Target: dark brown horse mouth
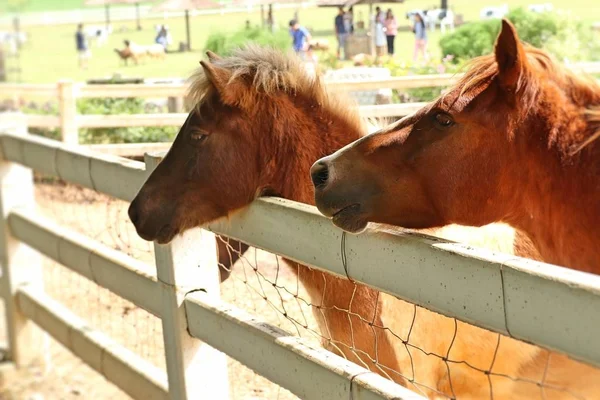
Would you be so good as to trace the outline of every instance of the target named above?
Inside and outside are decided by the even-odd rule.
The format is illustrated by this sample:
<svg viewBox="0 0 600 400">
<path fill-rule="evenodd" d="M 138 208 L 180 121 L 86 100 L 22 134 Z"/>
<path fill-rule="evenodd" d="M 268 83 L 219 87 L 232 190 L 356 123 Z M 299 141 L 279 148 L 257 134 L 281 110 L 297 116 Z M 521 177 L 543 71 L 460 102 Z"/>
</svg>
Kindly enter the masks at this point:
<svg viewBox="0 0 600 400">
<path fill-rule="evenodd" d="M 361 206 L 359 203 L 355 203 L 341 209 L 332 215 L 331 219 L 334 224 L 345 231 L 352 233 L 359 233 L 365 230 L 368 223 L 365 213 L 361 210 Z"/>
<path fill-rule="evenodd" d="M 178 233 L 178 230 L 173 228 L 172 225 L 168 224 L 161 228 L 154 239 L 157 243 L 162 245 L 170 243 L 173 239 Z"/>
</svg>

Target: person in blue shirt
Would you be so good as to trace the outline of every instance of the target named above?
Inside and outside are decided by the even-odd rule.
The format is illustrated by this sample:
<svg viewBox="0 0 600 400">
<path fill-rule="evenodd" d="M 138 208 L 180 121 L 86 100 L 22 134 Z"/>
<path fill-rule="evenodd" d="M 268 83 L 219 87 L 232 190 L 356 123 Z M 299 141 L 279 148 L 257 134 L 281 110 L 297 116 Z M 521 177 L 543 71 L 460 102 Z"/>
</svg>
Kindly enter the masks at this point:
<svg viewBox="0 0 600 400">
<path fill-rule="evenodd" d="M 335 30 L 338 43 L 337 55 L 338 59 L 342 59 L 341 54 L 342 48 L 344 51 L 344 60 L 346 55 L 345 48 L 346 39 L 349 32 L 347 30 L 346 25 L 344 19 L 345 13 L 343 7 L 340 7 L 338 14 L 335 18 Z"/>
<path fill-rule="evenodd" d="M 86 69 L 87 67 L 87 60 L 90 56 L 90 53 L 83 29 L 83 24 L 79 23 L 76 35 L 76 47 L 78 54 L 79 63 L 79 67 Z"/>
<path fill-rule="evenodd" d="M 290 34 L 293 39 L 293 48 L 296 53 L 303 59 L 307 48 L 307 43 L 311 40 L 311 36 L 309 32 L 305 28 L 300 26 L 297 20 L 291 20 L 289 24 L 290 28 Z"/>
</svg>

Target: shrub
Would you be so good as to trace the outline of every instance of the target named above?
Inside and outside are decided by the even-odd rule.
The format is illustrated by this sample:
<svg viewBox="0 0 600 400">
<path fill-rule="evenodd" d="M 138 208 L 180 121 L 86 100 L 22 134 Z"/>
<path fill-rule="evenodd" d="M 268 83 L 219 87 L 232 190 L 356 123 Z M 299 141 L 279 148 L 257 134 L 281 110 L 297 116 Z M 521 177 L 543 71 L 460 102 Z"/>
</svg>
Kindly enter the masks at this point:
<svg viewBox="0 0 600 400">
<path fill-rule="evenodd" d="M 21 106 L 21 111 L 26 114 L 51 115 L 58 116 L 58 104 L 53 102 L 48 102 L 40 104 L 33 102 L 31 102 L 22 107 Z M 27 129 L 29 133 L 55 140 L 60 140 L 61 136 L 60 129 L 56 128 L 52 129 L 38 128 L 31 127 Z"/>
<path fill-rule="evenodd" d="M 318 62 L 319 66 L 324 70 L 335 70 L 340 69 L 344 67 L 344 62 L 340 61 L 336 54 L 329 52 L 324 52 L 319 55 Z"/>
<path fill-rule="evenodd" d="M 177 127 L 130 127 L 126 128 L 105 128 L 79 129 L 79 143 L 84 144 L 127 143 L 165 142 L 173 140 L 177 132 Z M 90 98 L 77 100 L 78 114 L 99 114 L 103 115 L 118 114 L 144 114 L 148 106 L 143 99 L 135 98 Z M 22 108 L 22 112 L 49 115 L 58 115 L 58 109 L 56 103 L 46 103 L 41 105 L 31 103 Z M 42 129 L 30 128 L 30 133 L 37 134 L 51 139 L 60 140 L 60 129 Z M 157 110 L 147 110 L 153 112 Z"/>
<path fill-rule="evenodd" d="M 391 71 L 392 76 L 422 75 L 426 75 L 458 72 L 459 66 L 451 63 L 453 57 L 445 57 L 441 62 L 431 62 L 425 65 L 412 65 L 408 63 L 399 63 L 394 59 L 390 59 L 382 65 Z M 441 95 L 443 87 L 422 87 L 420 88 L 408 89 L 402 92 L 395 90 L 393 91 L 394 101 L 402 103 L 407 102 L 421 102 L 430 101 Z"/>
<path fill-rule="evenodd" d="M 570 13 L 556 12 L 535 13 L 519 8 L 510 12 L 507 17 L 515 26 L 522 41 L 546 50 L 562 61 L 568 60 L 570 61 L 589 60 L 597 57 L 598 44 L 592 38 L 592 33 L 589 27 L 573 17 Z M 461 26 L 454 32 L 443 37 L 440 41 L 443 56 L 454 55 L 456 62 L 470 59 L 474 57 L 490 53 L 500 29 L 500 20 L 488 20 L 474 22 Z"/>
<path fill-rule="evenodd" d="M 83 144 L 120 143 L 163 142 L 173 140 L 177 132 L 177 128 L 173 127 L 130 127 L 126 128 L 105 128 L 83 129 L 79 129 L 79 141 Z M 145 113 L 145 103 L 143 99 L 137 98 L 91 98 L 77 100 L 78 114 L 100 114 L 104 115 L 117 114 L 141 114 Z"/>
<path fill-rule="evenodd" d="M 487 20 L 485 21 L 473 22 L 461 26 L 451 33 L 442 37 L 439 42 L 444 58 L 450 55 L 454 56 L 454 62 L 458 62 L 462 60 L 466 60 L 483 55 L 488 54 L 492 51 L 494 42 L 498 34 L 500 27 L 499 21 L 493 20 Z"/>
<path fill-rule="evenodd" d="M 291 48 L 291 39 L 287 29 L 280 29 L 274 32 L 257 27 L 247 29 L 245 28 L 233 33 L 227 34 L 222 32 L 218 32 L 210 34 L 205 45 L 205 50 L 209 50 L 219 55 L 225 56 L 230 54 L 233 50 L 242 46 L 248 43 L 255 43 L 264 46 L 269 46 L 277 49 L 286 50 Z"/>
</svg>

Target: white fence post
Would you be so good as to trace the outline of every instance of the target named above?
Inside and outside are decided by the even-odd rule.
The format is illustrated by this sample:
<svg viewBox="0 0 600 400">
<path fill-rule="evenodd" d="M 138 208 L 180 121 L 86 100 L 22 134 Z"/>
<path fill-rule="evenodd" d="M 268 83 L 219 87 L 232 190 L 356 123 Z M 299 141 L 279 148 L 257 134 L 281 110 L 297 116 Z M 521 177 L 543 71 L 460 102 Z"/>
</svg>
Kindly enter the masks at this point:
<svg viewBox="0 0 600 400">
<path fill-rule="evenodd" d="M 28 246 L 15 239 L 11 234 L 6 218 L 12 209 L 16 208 L 28 210 L 35 210 L 34 186 L 32 173 L 30 169 L 8 161 L 2 156 L 0 163 L 0 265 L 2 269 L 0 292 L 5 305 L 8 340 L 7 359 L 15 363 L 17 367 L 27 366 L 34 361 L 41 361 L 45 353 L 44 348 L 47 343 L 47 336 L 20 312 L 15 296 L 16 292 L 20 286 L 27 285 L 37 290 L 43 290 L 42 263 L 41 256 Z M 25 116 L 19 113 L 0 114 L 0 132 L 7 132 L 23 135 L 27 134 L 27 128 Z"/>
<path fill-rule="evenodd" d="M 178 400 L 189 400 L 208 398 L 219 400 L 229 398 L 229 387 L 226 355 L 197 340 L 189 335 L 183 301 L 186 293 L 200 289 L 218 298 L 220 294 L 220 283 L 216 250 L 216 240 L 213 233 L 197 228 L 175 238 L 170 244 L 165 246 L 156 244 L 154 246 L 158 281 L 162 283 L 163 310 L 162 323 L 170 398 Z M 146 169 L 153 170 L 161 160 L 162 156 L 145 154 Z"/>
<path fill-rule="evenodd" d="M 78 144 L 77 108 L 76 107 L 76 87 L 73 81 L 69 80 L 62 80 L 58 82 L 59 102 L 59 113 L 61 133 L 61 140 L 66 143 L 71 144 Z"/>
</svg>

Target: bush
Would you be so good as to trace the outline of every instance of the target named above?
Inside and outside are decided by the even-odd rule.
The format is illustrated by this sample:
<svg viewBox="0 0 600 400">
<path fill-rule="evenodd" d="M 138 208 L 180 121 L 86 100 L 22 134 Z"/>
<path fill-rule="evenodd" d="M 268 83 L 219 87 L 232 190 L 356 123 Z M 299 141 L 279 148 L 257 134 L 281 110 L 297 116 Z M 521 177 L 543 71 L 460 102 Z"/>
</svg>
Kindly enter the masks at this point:
<svg viewBox="0 0 600 400">
<path fill-rule="evenodd" d="M 177 127 L 131 127 L 127 128 L 105 128 L 79 129 L 79 144 L 130 143 L 165 142 L 173 140 L 178 131 Z M 99 114 L 103 115 L 120 114 L 144 114 L 148 106 L 143 99 L 135 98 L 90 98 L 77 100 L 77 109 L 79 114 Z M 40 105 L 30 102 L 22 111 L 26 113 L 49 115 L 58 115 L 58 109 L 56 103 L 47 103 Z M 60 140 L 60 131 L 56 129 L 41 129 L 31 128 L 29 132 L 55 140 Z M 156 110 L 147 110 L 151 112 L 156 112 Z"/>
<path fill-rule="evenodd" d="M 487 20 L 485 21 L 473 22 L 461 26 L 452 33 L 446 35 L 441 38 L 439 43 L 444 57 L 451 55 L 454 57 L 454 62 L 457 63 L 462 60 L 466 60 L 483 55 L 488 54 L 492 51 L 495 40 L 499 32 L 500 26 L 499 21 L 493 20 Z"/>
<path fill-rule="evenodd" d="M 51 115 L 58 116 L 58 104 L 53 102 L 48 102 L 40 104 L 35 102 L 31 102 L 22 107 L 21 106 L 21 111 L 26 114 Z M 60 140 L 61 136 L 60 129 L 56 128 L 52 129 L 38 128 L 31 127 L 27 129 L 29 133 L 55 140 Z"/>
<path fill-rule="evenodd" d="M 128 143 L 165 142 L 173 140 L 177 132 L 177 127 L 129 127 L 127 128 L 105 128 L 83 129 L 79 129 L 79 141 L 83 144 Z M 145 113 L 145 103 L 143 99 L 137 98 L 90 98 L 78 100 L 77 104 L 78 114 L 100 114 L 104 115 L 117 114 L 141 114 Z"/>
<path fill-rule="evenodd" d="M 445 57 L 441 62 L 431 62 L 425 65 L 413 65 L 406 63 L 399 63 L 394 59 L 390 59 L 382 65 L 391 71 L 392 76 L 423 75 L 427 75 L 449 73 L 453 73 L 459 70 L 459 66 L 451 63 L 453 57 Z M 443 87 L 422 87 L 420 88 L 408 89 L 402 92 L 395 90 L 393 91 L 394 101 L 399 103 L 412 102 L 423 102 L 430 101 L 440 96 L 443 90 Z"/>
<path fill-rule="evenodd" d="M 589 26 L 574 18 L 569 13 L 555 12 L 535 13 L 519 8 L 510 12 L 507 17 L 515 26 L 522 41 L 546 50 L 562 61 L 571 61 L 590 60 L 598 57 L 598 45 L 592 38 L 592 33 Z M 477 56 L 488 54 L 493 50 L 493 46 L 500 29 L 500 20 L 485 20 L 471 23 L 461 26 L 454 32 L 443 37 L 440 41 L 443 56 L 453 55 L 456 62 L 467 60 Z"/>
<path fill-rule="evenodd" d="M 274 32 L 257 27 L 247 29 L 245 28 L 236 32 L 229 34 L 218 32 L 210 34 L 205 45 L 205 51 L 209 50 L 219 55 L 226 56 L 230 54 L 235 49 L 241 47 L 245 44 L 250 43 L 255 43 L 264 46 L 269 46 L 277 49 L 286 50 L 291 48 L 291 39 L 287 29 L 280 29 Z"/>
</svg>

